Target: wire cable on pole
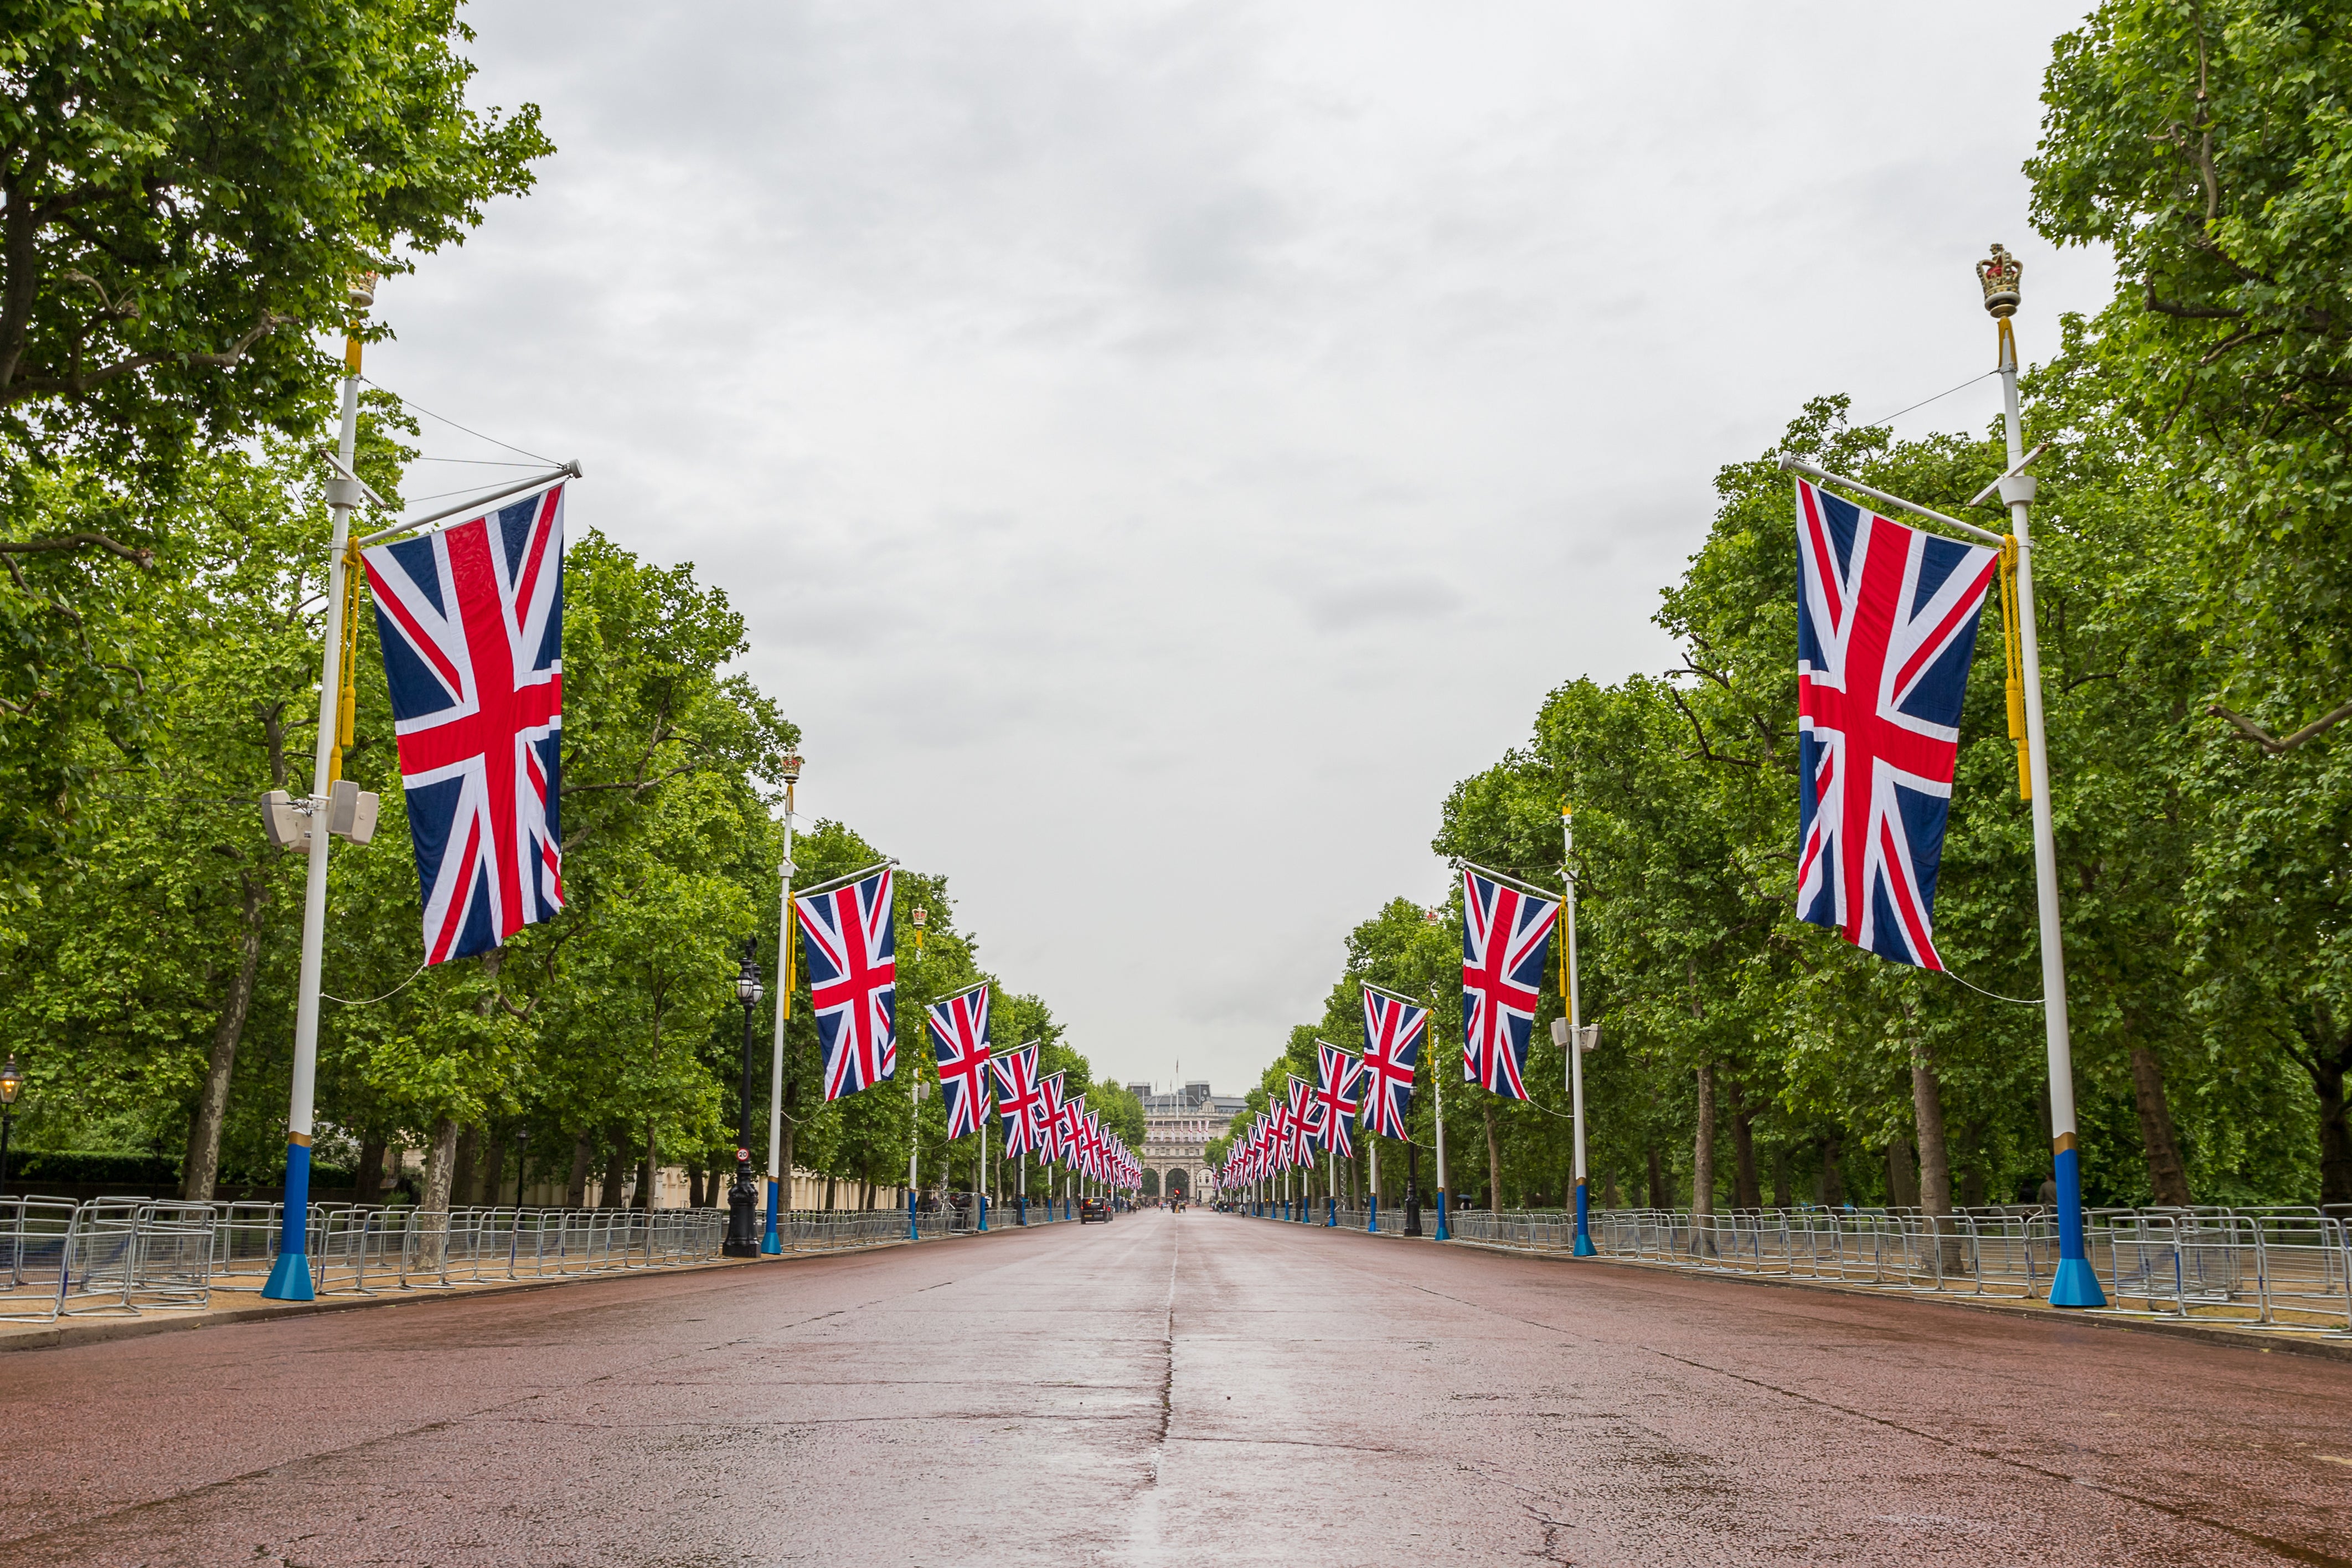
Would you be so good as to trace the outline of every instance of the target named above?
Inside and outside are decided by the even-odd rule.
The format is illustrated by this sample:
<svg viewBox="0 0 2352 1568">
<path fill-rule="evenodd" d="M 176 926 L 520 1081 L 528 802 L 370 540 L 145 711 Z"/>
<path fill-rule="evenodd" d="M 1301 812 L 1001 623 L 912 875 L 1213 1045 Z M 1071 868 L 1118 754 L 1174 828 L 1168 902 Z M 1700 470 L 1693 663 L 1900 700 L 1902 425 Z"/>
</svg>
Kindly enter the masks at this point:
<svg viewBox="0 0 2352 1568">
<path fill-rule="evenodd" d="M 2018 1005 L 2040 1006 L 2044 1005 L 2044 999 L 2039 998 L 2029 999 L 2010 997 L 1988 991 L 1967 981 L 1946 968 L 1941 973 L 1967 988 L 1994 1000 Z"/>
<path fill-rule="evenodd" d="M 1978 382 L 2000 374 L 1997 368 L 1985 372 L 1950 388 L 1875 421 L 1853 426 L 1857 429 L 1870 429 L 1891 424 L 1895 419 L 1966 389 Z"/>
<path fill-rule="evenodd" d="M 368 1005 L 386 1000 L 405 988 L 421 975 L 427 964 L 420 963 L 416 970 L 398 985 L 377 997 L 356 1001 L 320 993 L 322 999 L 347 1005 Z"/>
<path fill-rule="evenodd" d="M 363 375 L 362 380 L 379 390 L 385 391 L 407 407 L 468 435 L 551 467 L 561 466 L 553 459 L 545 458 L 514 445 L 483 434 L 427 408 Z"/>
</svg>

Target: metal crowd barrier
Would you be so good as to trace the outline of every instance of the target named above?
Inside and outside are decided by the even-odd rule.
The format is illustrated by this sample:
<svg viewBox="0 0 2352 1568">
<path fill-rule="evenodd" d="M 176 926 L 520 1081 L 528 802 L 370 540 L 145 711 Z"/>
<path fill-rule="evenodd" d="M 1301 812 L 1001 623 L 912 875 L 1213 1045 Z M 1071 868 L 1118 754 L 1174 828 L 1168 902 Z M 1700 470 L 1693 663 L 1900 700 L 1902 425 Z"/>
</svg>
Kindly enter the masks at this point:
<svg viewBox="0 0 2352 1568">
<path fill-rule="evenodd" d="M 260 1292 L 277 1259 L 284 1220 L 282 1205 L 259 1200 L 203 1204 L 137 1197 L 83 1201 L 0 1196 L 0 1321 L 51 1321 L 59 1317 L 205 1308 L 213 1291 Z M 719 1258 L 730 1215 L 718 1208 L 655 1210 L 459 1207 L 435 1214 L 406 1206 L 318 1204 L 310 1208 L 306 1243 L 315 1292 L 325 1297 L 452 1289 L 465 1284 L 686 1267 Z M 780 1216 L 780 1235 L 787 1252 L 830 1252 L 907 1240 L 907 1211 L 894 1207 L 866 1211 L 795 1211 Z M 916 1215 L 919 1238 L 971 1234 L 978 1225 L 973 1208 L 943 1205 Z M 991 1205 L 991 1229 L 1019 1228 L 1019 1205 Z M 1039 1201 L 1028 1205 L 1029 1226 L 1061 1223 L 1060 1207 Z"/>
<path fill-rule="evenodd" d="M 1909 1209 L 1734 1209 L 1700 1215 L 1685 1210 L 1618 1209 L 1591 1214 L 1590 1232 L 1601 1254 L 1704 1272 L 1815 1279 L 1902 1292 L 2032 1298 L 2046 1292 L 2057 1258 L 2054 1216 L 2038 1207 L 1974 1208 L 1937 1216 Z M 2223 1322 L 2255 1329 L 2352 1333 L 2352 1215 L 2305 1206 L 2095 1210 L 2086 1215 L 2086 1253 L 2106 1286 L 2112 1314 Z M 1455 1239 L 1528 1251 L 1567 1253 L 1573 1246 L 1573 1221 L 1558 1211 L 1466 1210 L 1448 1216 Z"/>
</svg>

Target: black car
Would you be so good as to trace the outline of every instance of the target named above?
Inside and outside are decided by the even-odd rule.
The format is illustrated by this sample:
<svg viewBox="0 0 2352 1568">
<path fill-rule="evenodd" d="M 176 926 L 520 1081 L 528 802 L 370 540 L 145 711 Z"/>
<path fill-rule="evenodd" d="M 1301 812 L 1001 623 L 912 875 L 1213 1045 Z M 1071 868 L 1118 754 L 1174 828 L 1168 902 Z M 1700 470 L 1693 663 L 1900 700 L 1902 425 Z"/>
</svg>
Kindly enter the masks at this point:
<svg viewBox="0 0 2352 1568">
<path fill-rule="evenodd" d="M 1077 1217 L 1082 1224 L 1090 1221 L 1109 1222 L 1113 1215 L 1106 1200 L 1100 1197 L 1090 1196 L 1080 1199 Z"/>
</svg>

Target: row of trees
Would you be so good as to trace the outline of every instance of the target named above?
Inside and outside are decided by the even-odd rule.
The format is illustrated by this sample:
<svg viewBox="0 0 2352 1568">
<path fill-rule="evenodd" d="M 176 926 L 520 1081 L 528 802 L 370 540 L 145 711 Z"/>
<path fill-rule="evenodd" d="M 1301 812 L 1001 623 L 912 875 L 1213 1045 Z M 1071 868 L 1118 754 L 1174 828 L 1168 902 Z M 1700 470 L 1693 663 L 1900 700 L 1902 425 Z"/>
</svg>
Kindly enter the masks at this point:
<svg viewBox="0 0 2352 1568">
<path fill-rule="evenodd" d="M 2026 380 L 2030 437 L 2055 443 L 2041 464 L 2035 560 L 2086 1193 L 2093 1203 L 2351 1202 L 2352 945 L 2345 920 L 2352 814 L 2352 234 L 2341 214 L 2352 154 L 2352 35 L 2345 5 L 2137 1 L 2104 6 L 2055 47 L 2033 179 L 2035 227 L 2051 242 L 2112 247 L 2118 289 L 2098 317 L 2064 320 L 2058 353 Z M 2034 1198 L 2050 1165 L 2029 820 L 2006 724 L 2000 638 L 1979 637 L 1935 915 L 1948 976 L 1883 963 L 1795 921 L 1795 542 L 1784 452 L 1955 514 L 2004 467 L 1996 440 L 1953 434 L 1899 443 L 1827 397 L 1807 405 L 1772 449 L 1718 473 L 1714 526 L 1656 614 L 1681 652 L 1678 667 L 1606 686 L 1578 679 L 1546 699 L 1528 739 L 1449 795 L 1435 850 L 1559 885 L 1561 805 L 1575 806 L 1586 1016 L 1603 1025 L 1587 1075 L 1596 1196 L 1602 1202 L 1692 1205 L 1864 1201 L 1948 1206 Z M 1356 929 L 1323 1019 L 1296 1030 L 1252 1102 L 1313 1071 L 1313 1038 L 1356 1041 L 1359 978 L 1431 998 L 1455 1183 L 1493 1205 L 1559 1200 L 1570 1181 L 1562 1061 L 1539 1017 L 1526 1106 L 1459 1084 L 1459 893 L 1436 921 L 1398 901 Z M 1425 1078 L 1414 1110 L 1425 1142 L 1432 1109 Z"/>
<path fill-rule="evenodd" d="M 530 107 L 509 115 L 470 108 L 455 0 L 360 0 L 341 6 L 36 5 L 12 27 L 0 89 L 0 1036 L 26 1072 L 18 1149 L 151 1153 L 198 1198 L 229 1182 L 274 1183 L 282 1165 L 302 869 L 264 837 L 258 794 L 310 787 L 328 539 L 320 464 L 351 277 L 407 268 L 478 223 L 489 197 L 525 191 L 549 146 Z M 334 856 L 318 1087 L 322 1162 L 373 1196 L 394 1181 L 402 1150 L 423 1150 L 423 1202 L 486 1201 L 527 1176 L 613 1203 L 630 1182 L 650 1202 L 656 1168 L 682 1163 L 704 1197 L 731 1163 L 744 1023 L 730 984 L 748 938 L 777 988 L 781 763 L 800 737 L 773 700 L 731 668 L 746 649 L 741 617 L 688 567 L 650 563 L 592 531 L 566 553 L 565 910 L 490 955 L 424 970 L 391 719 L 371 616 L 361 617 L 356 740 L 342 766 L 385 804 L 375 843 Z M 909 1082 L 929 1071 L 922 1005 L 984 975 L 940 878 L 905 874 L 898 907 L 932 916 L 921 956 L 901 940 L 899 1077 L 845 1101 L 823 1106 L 803 977 L 788 1029 L 793 1161 L 855 1203 L 903 1178 L 913 1139 L 940 1179 L 940 1103 L 909 1107 Z M 1043 1039 L 1043 1059 L 1139 1144 L 1141 1109 L 1071 1050 L 1041 999 L 998 991 L 998 1037 Z M 394 397 L 367 394 L 360 471 L 395 505 L 417 434 Z M 795 843 L 803 884 L 883 858 L 844 824 L 822 822 Z"/>
</svg>

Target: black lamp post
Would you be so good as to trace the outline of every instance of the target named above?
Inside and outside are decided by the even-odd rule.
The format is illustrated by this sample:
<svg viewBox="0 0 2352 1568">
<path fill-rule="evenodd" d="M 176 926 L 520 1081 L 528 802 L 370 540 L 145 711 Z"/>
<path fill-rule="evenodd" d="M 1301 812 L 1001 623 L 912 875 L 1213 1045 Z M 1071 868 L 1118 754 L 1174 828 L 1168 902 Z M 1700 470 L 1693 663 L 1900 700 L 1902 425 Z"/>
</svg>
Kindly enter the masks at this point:
<svg viewBox="0 0 2352 1568">
<path fill-rule="evenodd" d="M 5 1193 L 9 1129 L 13 1121 L 13 1107 L 23 1087 L 22 1075 L 11 1053 L 0 1071 L 0 1194 Z"/>
<path fill-rule="evenodd" d="M 730 1194 L 730 1226 L 722 1251 L 727 1257 L 754 1257 L 759 1255 L 758 1201 L 751 1166 L 754 1013 L 764 993 L 755 955 L 757 940 L 755 934 L 745 940 L 741 965 L 736 983 L 737 995 L 744 1009 L 744 1030 L 740 1102 L 739 1142 L 736 1152 L 736 1178 Z"/>
<path fill-rule="evenodd" d="M 516 1207 L 520 1210 L 523 1205 L 527 1182 L 527 1155 L 530 1134 L 527 1127 L 518 1131 L 516 1135 L 518 1176 L 518 1188 Z"/>
</svg>

